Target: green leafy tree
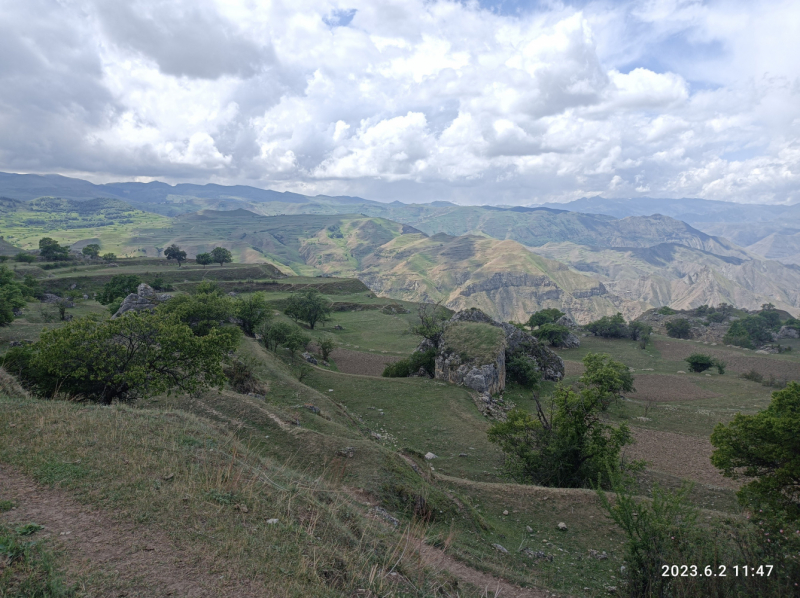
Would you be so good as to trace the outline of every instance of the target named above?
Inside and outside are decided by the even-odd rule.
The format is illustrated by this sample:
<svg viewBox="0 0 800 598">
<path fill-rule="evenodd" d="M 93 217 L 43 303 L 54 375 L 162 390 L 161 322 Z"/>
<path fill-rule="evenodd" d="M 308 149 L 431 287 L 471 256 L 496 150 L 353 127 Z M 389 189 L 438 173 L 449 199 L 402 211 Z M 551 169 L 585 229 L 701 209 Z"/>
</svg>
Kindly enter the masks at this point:
<svg viewBox="0 0 800 598">
<path fill-rule="evenodd" d="M 228 263 L 232 262 L 232 256 L 231 252 L 227 249 L 222 247 L 215 247 L 211 253 L 213 263 L 219 263 L 222 267 L 224 263 Z"/>
<path fill-rule="evenodd" d="M 532 334 L 539 339 L 547 343 L 551 346 L 558 347 L 562 346 L 570 333 L 570 331 L 567 327 L 551 323 L 540 324 L 538 329 L 534 330 Z"/>
<path fill-rule="evenodd" d="M 287 335 L 282 344 L 290 353 L 292 362 L 294 362 L 295 354 L 300 351 L 303 351 L 311 340 L 312 339 L 299 328 L 295 326 L 289 334 Z"/>
<path fill-rule="evenodd" d="M 586 329 L 595 336 L 600 336 L 606 338 L 627 338 L 629 335 L 629 331 L 623 316 L 619 312 L 613 316 L 605 316 L 597 320 L 586 325 Z"/>
<path fill-rule="evenodd" d="M 642 322 L 633 321 L 628 324 L 630 338 L 635 341 L 639 341 L 646 345 L 649 340 L 652 333 L 652 326 L 646 324 Z"/>
<path fill-rule="evenodd" d="M 553 323 L 566 314 L 555 308 L 550 308 L 548 309 L 541 310 L 531 315 L 527 323 L 531 328 Z"/>
<path fill-rule="evenodd" d="M 767 409 L 754 415 L 737 414 L 729 424 L 717 424 L 711 436 L 711 442 L 715 449 L 711 458 L 712 463 L 721 470 L 724 476 L 735 479 L 743 477 L 748 481 L 737 493 L 740 501 L 747 506 L 760 508 L 764 506 L 777 513 L 783 513 L 791 521 L 800 522 L 800 382 L 790 382 L 785 389 L 772 393 L 772 401 Z"/>
<path fill-rule="evenodd" d="M 320 349 L 321 355 L 323 360 L 327 361 L 331 353 L 336 347 L 336 342 L 330 335 L 325 335 L 320 337 L 317 342 Z"/>
<path fill-rule="evenodd" d="M 685 359 L 688 364 L 688 369 L 692 372 L 701 373 L 713 367 L 714 361 L 710 355 L 698 353 L 694 353 Z"/>
<path fill-rule="evenodd" d="M 224 377 L 221 362 L 234 347 L 230 338 L 213 331 L 204 337 L 198 337 L 174 315 L 157 312 L 132 312 L 115 320 L 102 320 L 91 316 L 67 322 L 63 327 L 43 332 L 39 341 L 28 347 L 18 347 L 11 350 L 5 362 L 30 387 L 41 396 L 67 395 L 109 404 L 116 400 L 128 401 L 178 390 L 188 393 L 196 393 L 211 386 L 222 387 Z"/>
<path fill-rule="evenodd" d="M 61 261 L 69 259 L 69 248 L 61 246 L 58 242 L 51 238 L 47 237 L 40 239 L 39 244 L 40 255 L 47 261 Z"/>
<path fill-rule="evenodd" d="M 104 305 L 108 305 L 118 299 L 123 299 L 130 294 L 137 292 L 137 288 L 142 281 L 137 275 L 131 275 L 122 274 L 113 276 L 111 280 L 105 284 L 102 290 L 97 296 L 97 301 Z"/>
<path fill-rule="evenodd" d="M 167 260 L 175 260 L 178 264 L 179 269 L 182 262 L 186 261 L 187 253 L 179 248 L 176 244 L 172 244 L 164 250 L 164 254 Z"/>
<path fill-rule="evenodd" d="M 433 377 L 435 369 L 435 359 L 436 353 L 435 349 L 428 349 L 424 351 L 415 351 L 412 355 L 407 358 L 387 364 L 382 374 L 383 377 L 406 377 L 416 375 L 422 368 L 428 376 Z"/>
<path fill-rule="evenodd" d="M 249 336 L 254 336 L 257 328 L 264 322 L 271 317 L 272 311 L 267 302 L 263 293 L 253 293 L 252 295 L 237 298 L 234 304 L 234 314 L 241 322 L 242 330 Z"/>
<path fill-rule="evenodd" d="M 754 348 L 760 344 L 770 342 L 772 338 L 771 330 L 768 320 L 759 316 L 749 315 L 732 322 L 723 340 L 726 344 L 730 344 L 750 348 Z"/>
<path fill-rule="evenodd" d="M 36 261 L 36 256 L 26 252 L 18 252 L 14 257 L 15 261 L 22 263 L 31 263 Z"/>
<path fill-rule="evenodd" d="M 440 302 L 433 303 L 435 304 L 425 303 L 418 304 L 418 314 L 419 324 L 411 328 L 412 332 L 421 337 L 434 347 L 437 347 L 444 333 L 447 319 L 447 315 Z"/>
<path fill-rule="evenodd" d="M 14 273 L 4 266 L 0 266 L 0 326 L 5 326 L 11 323 L 15 319 L 14 310 L 25 306 L 25 302 L 23 288 L 15 279 Z"/>
<path fill-rule="evenodd" d="M 234 315 L 235 309 L 233 300 L 222 293 L 216 285 L 204 282 L 200 284 L 195 295 L 180 295 L 160 305 L 158 309 L 166 313 L 176 315 L 180 321 L 188 325 L 195 335 L 204 336 L 221 327 L 222 323 L 226 323 Z M 239 329 L 227 325 L 224 329 L 226 334 L 240 335 Z"/>
<path fill-rule="evenodd" d="M 673 338 L 686 339 L 691 338 L 691 324 L 688 319 L 683 318 L 679 318 L 674 320 L 666 322 L 665 327 L 666 327 L 667 335 Z"/>
<path fill-rule="evenodd" d="M 765 320 L 769 328 L 773 330 L 777 330 L 781 327 L 780 314 L 772 303 L 768 303 L 766 304 L 762 304 L 761 309 L 757 315 Z"/>
<path fill-rule="evenodd" d="M 508 379 L 518 384 L 524 388 L 532 390 L 537 389 L 541 380 L 541 373 L 538 368 L 535 361 L 526 355 L 524 351 L 519 351 L 512 354 L 506 364 L 506 372 Z"/>
<path fill-rule="evenodd" d="M 117 258 L 116 254 L 112 253 L 113 252 L 109 252 L 102 255 L 101 259 L 106 262 L 112 262 L 116 260 Z"/>
<path fill-rule="evenodd" d="M 201 253 L 197 254 L 195 260 L 197 264 L 205 266 L 212 264 L 214 261 L 210 253 Z"/>
<path fill-rule="evenodd" d="M 89 244 L 84 246 L 82 250 L 82 254 L 88 258 L 93 259 L 99 257 L 100 253 L 100 244 Z"/>
<path fill-rule="evenodd" d="M 275 353 L 280 345 L 281 347 L 295 327 L 289 323 L 284 321 L 270 322 L 260 327 L 262 340 L 267 348 Z"/>
<path fill-rule="evenodd" d="M 507 474 L 519 482 L 559 487 L 584 487 L 596 482 L 607 483 L 610 474 L 621 470 L 620 454 L 623 447 L 634 442 L 629 429 L 623 424 L 616 428 L 601 420 L 602 404 L 592 395 L 585 393 L 578 394 L 565 386 L 558 386 L 547 415 L 536 394 L 537 412 L 535 416 L 522 409 L 514 409 L 508 413 L 506 421 L 495 423 L 488 431 L 489 440 L 499 446 L 505 455 L 505 469 Z"/>
<path fill-rule="evenodd" d="M 614 360 L 610 355 L 602 353 L 589 353 L 583 360 L 585 370 L 579 381 L 584 387 L 583 395 L 589 397 L 592 402 L 600 406 L 601 410 L 606 410 L 610 405 L 621 397 L 623 392 L 634 392 L 634 378 L 628 367 L 621 362 Z"/>
<path fill-rule="evenodd" d="M 310 288 L 296 292 L 288 299 L 287 306 L 284 313 L 296 321 L 302 321 L 307 323 L 313 331 L 316 323 L 327 320 L 331 311 L 331 305 L 329 300 L 316 289 Z"/>
<path fill-rule="evenodd" d="M 0 255 L 0 264 L 4 264 L 5 262 L 9 260 L 9 256 L 5 255 Z"/>
</svg>

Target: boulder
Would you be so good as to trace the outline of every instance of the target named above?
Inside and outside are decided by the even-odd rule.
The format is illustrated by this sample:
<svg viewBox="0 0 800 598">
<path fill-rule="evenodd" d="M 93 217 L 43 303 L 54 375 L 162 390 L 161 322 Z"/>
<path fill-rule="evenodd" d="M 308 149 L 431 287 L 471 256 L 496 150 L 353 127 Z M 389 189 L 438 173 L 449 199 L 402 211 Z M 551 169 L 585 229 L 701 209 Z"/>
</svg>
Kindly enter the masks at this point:
<svg viewBox="0 0 800 598">
<path fill-rule="evenodd" d="M 55 304 L 61 304 L 63 303 L 66 307 L 70 308 L 74 307 L 74 303 L 69 300 L 50 293 L 44 293 L 42 299 L 42 303 Z"/>
<path fill-rule="evenodd" d="M 153 288 L 145 283 L 141 283 L 137 288 L 137 293 L 131 293 L 124 299 L 120 307 L 112 317 L 114 319 L 130 311 L 137 311 L 152 310 L 161 302 L 171 299 L 171 295 L 165 294 L 158 295 Z"/>
<path fill-rule="evenodd" d="M 564 326 L 571 329 L 577 329 L 578 327 L 577 323 L 568 315 L 564 315 L 558 319 L 555 323 L 557 325 Z"/>
<path fill-rule="evenodd" d="M 311 354 L 307 352 L 303 352 L 302 355 L 303 359 L 309 363 L 313 364 L 314 365 L 318 365 L 318 362 L 316 358 Z"/>
<path fill-rule="evenodd" d="M 776 340 L 789 339 L 796 339 L 800 338 L 800 332 L 795 328 L 790 327 L 786 326 L 782 326 L 776 336 Z"/>
</svg>

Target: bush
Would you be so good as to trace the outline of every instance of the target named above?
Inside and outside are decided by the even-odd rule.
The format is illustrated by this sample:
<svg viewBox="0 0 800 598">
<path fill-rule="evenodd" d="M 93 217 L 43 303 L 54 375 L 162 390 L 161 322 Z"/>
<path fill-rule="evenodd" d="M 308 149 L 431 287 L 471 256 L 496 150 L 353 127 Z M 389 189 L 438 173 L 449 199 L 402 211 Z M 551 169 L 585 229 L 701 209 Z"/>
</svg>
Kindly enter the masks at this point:
<svg viewBox="0 0 800 598">
<path fill-rule="evenodd" d="M 102 290 L 97 296 L 97 301 L 104 305 L 108 305 L 118 299 L 123 299 L 130 294 L 137 292 L 137 288 L 142 281 L 137 275 L 131 275 L 122 274 L 113 276 L 111 280 L 105 284 Z"/>
<path fill-rule="evenodd" d="M 563 345 L 570 331 L 567 327 L 549 323 L 541 324 L 538 329 L 533 331 L 532 334 L 537 338 L 549 344 L 550 346 L 559 347 Z"/>
<path fill-rule="evenodd" d="M 336 347 L 336 341 L 331 337 L 326 335 L 319 338 L 317 342 L 320 349 L 321 355 L 323 360 L 327 361 L 331 353 Z"/>
<path fill-rule="evenodd" d="M 407 377 L 416 374 L 422 367 L 428 376 L 433 377 L 435 370 L 435 364 L 436 350 L 431 348 L 425 351 L 417 351 L 407 358 L 391 363 L 387 364 L 382 374 L 383 377 Z"/>
<path fill-rule="evenodd" d="M 614 427 L 603 422 L 599 416 L 603 406 L 589 393 L 579 393 L 559 385 L 548 409 L 548 417 L 536 394 L 537 416 L 522 409 L 514 409 L 508 413 L 506 421 L 496 423 L 489 429 L 488 437 L 491 442 L 498 444 L 505 455 L 505 473 L 518 482 L 560 487 L 586 487 L 594 482 L 607 483 L 609 474 L 621 471 L 620 453 L 623 447 L 633 442 L 629 429 L 624 424 Z"/>
<path fill-rule="evenodd" d="M 739 376 L 742 378 L 755 382 L 760 383 L 763 381 L 763 375 L 752 368 L 749 372 L 743 373 Z"/>
<path fill-rule="evenodd" d="M 284 340 L 282 344 L 290 353 L 292 361 L 293 363 L 296 352 L 305 350 L 306 347 L 311 340 L 310 336 L 304 333 L 301 329 L 295 327 Z"/>
<path fill-rule="evenodd" d="M 211 386 L 221 386 L 224 378 L 220 363 L 234 346 L 231 338 L 213 331 L 205 337 L 196 337 L 188 327 L 174 315 L 157 312 L 132 312 L 115 320 L 100 320 L 92 316 L 68 322 L 61 328 L 43 331 L 40 340 L 32 345 L 12 348 L 6 355 L 4 367 L 40 396 L 50 397 L 60 394 L 110 404 L 115 400 L 127 401 L 163 393 L 176 389 L 192 394 Z"/>
<path fill-rule="evenodd" d="M 19 252 L 14 256 L 15 262 L 26 263 L 32 263 L 36 261 L 36 256 L 26 252 Z"/>
<path fill-rule="evenodd" d="M 677 311 L 667 306 L 664 306 L 659 309 L 657 313 L 661 315 L 674 315 L 678 313 Z"/>
<path fill-rule="evenodd" d="M 262 337 L 262 341 L 268 350 L 275 352 L 286 340 L 292 332 L 295 327 L 291 324 L 287 322 L 273 322 L 269 321 L 264 323 L 260 327 L 260 333 Z"/>
<path fill-rule="evenodd" d="M 234 303 L 234 314 L 241 322 L 241 326 L 244 332 L 249 336 L 254 336 L 256 329 L 272 316 L 272 311 L 267 302 L 263 293 L 254 293 L 246 297 L 239 297 Z"/>
<path fill-rule="evenodd" d="M 606 338 L 625 338 L 629 337 L 629 330 L 621 313 L 618 313 L 613 316 L 605 316 L 595 321 L 588 324 L 585 328 L 595 336 L 600 336 Z"/>
<path fill-rule="evenodd" d="M 694 353 L 684 360 L 689 364 L 687 369 L 691 372 L 701 373 L 713 367 L 714 361 L 712 357 L 706 354 Z"/>
<path fill-rule="evenodd" d="M 634 392 L 634 380 L 629 368 L 621 362 L 614 360 L 610 355 L 602 353 L 589 353 L 583 360 L 585 371 L 579 380 L 584 389 L 583 394 L 599 405 L 601 410 L 605 411 L 610 405 L 621 397 L 623 392 Z"/>
<path fill-rule="evenodd" d="M 531 315 L 527 323 L 527 325 L 532 328 L 546 324 L 550 324 L 554 323 L 565 314 L 556 308 L 551 308 L 538 311 Z"/>
<path fill-rule="evenodd" d="M 265 390 L 263 386 L 255 375 L 252 361 L 239 358 L 234 358 L 224 369 L 224 373 L 231 387 L 237 392 L 244 394 L 252 393 L 261 394 L 265 394 Z"/>
<path fill-rule="evenodd" d="M 769 303 L 762 305 L 762 309 L 758 312 L 757 316 L 764 319 L 770 329 L 777 330 L 781 327 L 780 319 L 780 315 L 773 304 Z"/>
<path fill-rule="evenodd" d="M 726 344 L 730 344 L 753 349 L 758 345 L 772 341 L 772 336 L 768 320 L 759 316 L 746 316 L 733 322 L 727 332 L 723 340 Z"/>
<path fill-rule="evenodd" d="M 636 341 L 643 341 L 645 346 L 649 340 L 652 333 L 652 326 L 646 324 L 642 322 L 633 321 L 628 326 L 630 339 Z"/>
<path fill-rule="evenodd" d="M 715 312 L 707 315 L 705 320 L 709 323 L 721 323 L 725 321 L 728 317 L 722 312 Z"/>
<path fill-rule="evenodd" d="M 680 318 L 675 320 L 666 322 L 665 327 L 666 327 L 667 335 L 673 338 L 686 339 L 691 339 L 691 325 L 688 319 Z"/>
<path fill-rule="evenodd" d="M 188 325 L 196 336 L 205 336 L 215 329 L 219 328 L 222 322 L 227 322 L 234 313 L 234 302 L 220 291 L 214 283 L 203 282 L 198 288 L 194 295 L 180 295 L 160 305 L 158 309 L 165 313 L 176 315 L 180 321 Z M 226 334 L 241 334 L 237 328 L 227 327 Z"/>
<path fill-rule="evenodd" d="M 15 280 L 14 273 L 4 266 L 0 266 L 0 326 L 5 326 L 11 323 L 15 318 L 14 310 L 24 307 L 26 303 L 24 297 L 24 289 L 22 285 Z"/>
<path fill-rule="evenodd" d="M 524 351 L 518 351 L 511 355 L 509 360 L 506 364 L 506 374 L 508 379 L 528 389 L 532 389 L 537 388 L 541 379 L 541 374 L 536 364 L 536 362 L 527 356 Z"/>
</svg>

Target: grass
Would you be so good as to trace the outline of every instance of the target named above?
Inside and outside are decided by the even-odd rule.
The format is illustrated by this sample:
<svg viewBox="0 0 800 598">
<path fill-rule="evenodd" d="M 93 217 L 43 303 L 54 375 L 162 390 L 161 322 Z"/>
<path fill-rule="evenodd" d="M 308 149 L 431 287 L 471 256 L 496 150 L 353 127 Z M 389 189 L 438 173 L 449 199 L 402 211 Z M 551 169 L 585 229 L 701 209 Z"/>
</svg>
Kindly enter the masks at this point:
<svg viewBox="0 0 800 598">
<path fill-rule="evenodd" d="M 457 322 L 447 327 L 443 338 L 446 348 L 461 356 L 463 362 L 470 361 L 480 364 L 495 363 L 498 354 L 505 345 L 505 335 L 502 328 L 485 323 L 463 322 Z"/>
<path fill-rule="evenodd" d="M 31 523 L 16 528 L 0 523 L 0 596 L 7 597 L 66 598 L 79 596 L 76 586 L 67 584 L 63 570 L 63 555 L 55 552 L 48 542 L 31 538 L 42 527 Z"/>
</svg>

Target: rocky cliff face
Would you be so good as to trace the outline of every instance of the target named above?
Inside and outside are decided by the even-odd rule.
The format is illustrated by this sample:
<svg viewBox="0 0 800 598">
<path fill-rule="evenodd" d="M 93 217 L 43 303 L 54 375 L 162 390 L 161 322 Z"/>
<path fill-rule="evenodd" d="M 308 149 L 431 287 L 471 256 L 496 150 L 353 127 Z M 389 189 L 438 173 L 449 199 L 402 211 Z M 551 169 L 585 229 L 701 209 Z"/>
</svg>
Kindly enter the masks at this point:
<svg viewBox="0 0 800 598">
<path fill-rule="evenodd" d="M 149 285 L 142 283 L 137 288 L 137 293 L 131 293 L 124 299 L 120 307 L 112 317 L 113 320 L 130 311 L 139 311 L 152 310 L 160 303 L 173 297 L 168 294 L 159 294 Z"/>
</svg>

